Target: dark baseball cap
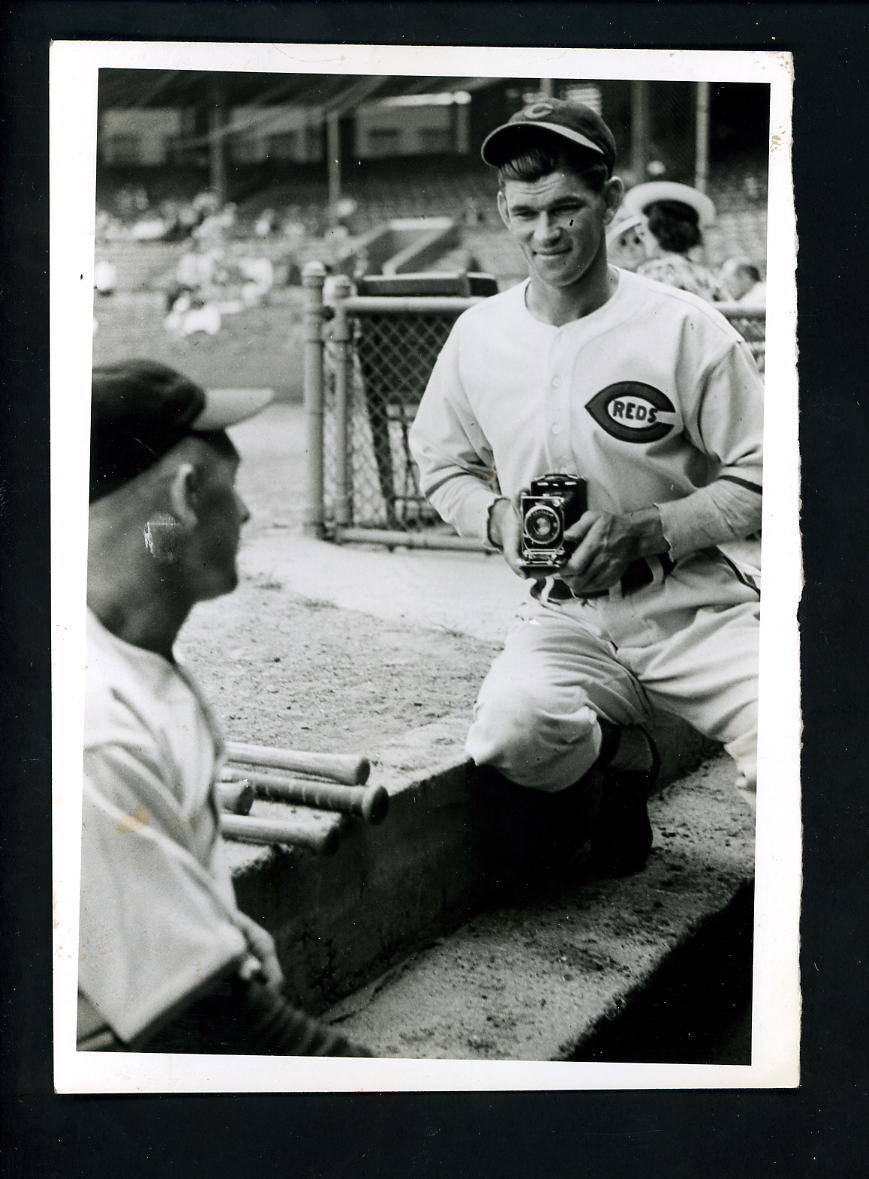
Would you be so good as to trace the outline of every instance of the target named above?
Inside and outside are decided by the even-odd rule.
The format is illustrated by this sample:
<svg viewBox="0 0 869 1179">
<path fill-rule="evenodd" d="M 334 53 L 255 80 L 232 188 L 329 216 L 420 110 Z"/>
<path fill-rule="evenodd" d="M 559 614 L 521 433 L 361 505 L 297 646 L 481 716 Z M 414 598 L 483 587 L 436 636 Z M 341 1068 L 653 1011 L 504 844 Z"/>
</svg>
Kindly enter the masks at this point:
<svg viewBox="0 0 869 1179">
<path fill-rule="evenodd" d="M 109 494 L 144 472 L 187 436 L 220 431 L 258 412 L 274 398 L 272 389 L 234 389 L 206 390 L 171 367 L 152 361 L 135 359 L 94 367 L 92 381 L 90 479 L 90 503 Z"/>
<path fill-rule="evenodd" d="M 498 127 L 487 136 L 481 148 L 482 159 L 489 165 L 499 167 L 528 148 L 541 131 L 558 136 L 601 156 L 611 173 L 615 163 L 616 153 L 615 140 L 608 126 L 593 109 L 583 104 L 554 98 L 545 98 L 528 105 L 513 114 L 508 122 Z"/>
</svg>

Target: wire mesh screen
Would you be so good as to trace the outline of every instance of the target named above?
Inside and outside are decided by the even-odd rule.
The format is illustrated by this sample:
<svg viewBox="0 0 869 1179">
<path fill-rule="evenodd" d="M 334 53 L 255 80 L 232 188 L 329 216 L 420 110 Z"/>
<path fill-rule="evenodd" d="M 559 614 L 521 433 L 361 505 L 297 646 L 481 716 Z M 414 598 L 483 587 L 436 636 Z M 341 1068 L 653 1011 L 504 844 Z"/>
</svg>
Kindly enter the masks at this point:
<svg viewBox="0 0 869 1179">
<path fill-rule="evenodd" d="M 409 431 L 433 366 L 459 313 L 476 300 L 456 299 L 455 310 L 412 309 L 409 298 L 403 310 L 357 312 L 351 298 L 348 303 L 350 338 L 344 361 L 327 328 L 325 345 L 324 422 L 324 503 L 326 520 L 335 521 L 339 440 L 336 425 L 336 376 L 338 363 L 346 363 L 347 415 L 346 491 L 349 509 L 344 525 L 354 528 L 410 534 L 417 533 L 454 535 L 452 529 L 444 525 L 420 492 L 417 471 L 409 450 Z M 747 341 L 760 370 L 764 371 L 765 321 L 763 313 L 731 309 L 725 313 Z"/>
<path fill-rule="evenodd" d="M 348 358 L 348 486 L 351 522 L 356 527 L 413 532 L 439 526 L 441 520 L 420 493 L 417 472 L 409 450 L 408 433 L 435 361 L 457 317 L 471 301 L 462 301 L 455 311 L 413 311 L 352 314 L 350 318 L 352 340 Z M 333 473 L 337 450 L 335 423 L 335 347 L 327 343 L 326 354 L 325 425 L 326 515 L 332 515 L 335 491 Z"/>
</svg>

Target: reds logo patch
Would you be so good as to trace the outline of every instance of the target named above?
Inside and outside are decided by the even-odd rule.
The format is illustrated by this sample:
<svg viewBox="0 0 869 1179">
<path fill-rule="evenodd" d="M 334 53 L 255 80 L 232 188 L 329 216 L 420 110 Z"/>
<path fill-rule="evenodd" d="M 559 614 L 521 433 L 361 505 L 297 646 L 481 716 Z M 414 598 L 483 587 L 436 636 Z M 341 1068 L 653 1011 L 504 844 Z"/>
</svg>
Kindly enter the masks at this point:
<svg viewBox="0 0 869 1179">
<path fill-rule="evenodd" d="M 525 107 L 522 112 L 524 117 L 530 119 L 536 119 L 543 118 L 553 113 L 553 108 L 552 104 L 545 101 L 539 101 Z"/>
<path fill-rule="evenodd" d="M 613 437 L 625 442 L 648 443 L 663 438 L 674 429 L 676 409 L 670 400 L 662 391 L 642 382 L 626 381 L 611 385 L 600 391 L 586 404 L 586 408 L 598 425 Z"/>
</svg>

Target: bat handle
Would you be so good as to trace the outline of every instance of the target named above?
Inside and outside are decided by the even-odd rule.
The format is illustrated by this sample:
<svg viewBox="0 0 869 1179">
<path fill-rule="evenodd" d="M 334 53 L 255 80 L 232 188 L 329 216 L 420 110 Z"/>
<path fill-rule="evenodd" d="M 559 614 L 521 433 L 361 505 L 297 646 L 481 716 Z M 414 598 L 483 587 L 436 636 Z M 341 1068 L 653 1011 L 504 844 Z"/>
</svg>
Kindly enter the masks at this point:
<svg viewBox="0 0 869 1179">
<path fill-rule="evenodd" d="M 386 816 L 389 805 L 389 793 L 384 786 L 355 787 L 330 783 L 284 778 L 275 774 L 251 773 L 244 776 L 250 781 L 257 796 L 270 800 L 355 815 L 372 824 L 381 823 Z M 243 773 L 229 766 L 224 772 L 230 780 L 238 780 Z"/>
</svg>

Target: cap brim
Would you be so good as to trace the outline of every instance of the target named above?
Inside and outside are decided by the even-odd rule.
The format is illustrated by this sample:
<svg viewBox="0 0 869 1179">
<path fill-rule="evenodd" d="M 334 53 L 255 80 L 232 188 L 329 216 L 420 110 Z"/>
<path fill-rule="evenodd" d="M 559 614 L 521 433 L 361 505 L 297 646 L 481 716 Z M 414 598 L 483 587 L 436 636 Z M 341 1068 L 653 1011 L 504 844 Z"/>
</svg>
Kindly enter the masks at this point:
<svg viewBox="0 0 869 1179">
<path fill-rule="evenodd" d="M 560 125 L 534 120 L 535 121 L 508 123 L 497 128 L 486 137 L 481 148 L 481 156 L 488 165 L 497 167 L 509 159 L 514 153 L 511 143 L 521 146 L 521 141 L 526 138 L 529 132 L 546 131 L 568 140 L 593 152 L 605 159 L 605 153 L 598 145 L 580 133 Z"/>
<path fill-rule="evenodd" d="M 705 227 L 714 224 L 716 217 L 715 205 L 710 198 L 696 189 L 680 183 L 671 181 L 651 181 L 634 187 L 628 190 L 623 198 L 622 207 L 627 212 L 643 213 L 650 205 L 660 201 L 671 201 L 686 204 L 697 212 L 701 226 Z"/>
<path fill-rule="evenodd" d="M 205 405 L 192 424 L 191 429 L 200 432 L 224 429 L 240 422 L 258 413 L 274 399 L 274 391 L 269 388 L 225 388 L 205 390 Z"/>
</svg>

